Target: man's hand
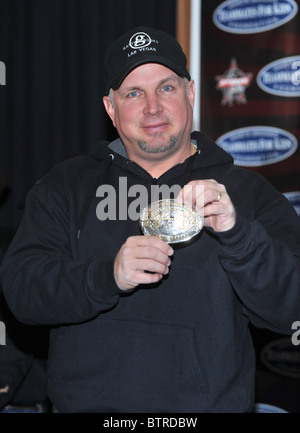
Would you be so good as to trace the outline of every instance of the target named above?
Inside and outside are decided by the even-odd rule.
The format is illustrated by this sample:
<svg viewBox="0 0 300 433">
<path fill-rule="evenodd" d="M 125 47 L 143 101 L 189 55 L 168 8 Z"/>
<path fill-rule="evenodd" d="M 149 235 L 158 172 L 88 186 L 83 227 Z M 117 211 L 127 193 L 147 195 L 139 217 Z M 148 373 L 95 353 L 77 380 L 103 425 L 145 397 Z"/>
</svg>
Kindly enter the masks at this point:
<svg viewBox="0 0 300 433">
<path fill-rule="evenodd" d="M 194 206 L 198 214 L 204 217 L 204 225 L 212 228 L 217 232 L 227 231 L 234 226 L 236 219 L 236 215 L 234 207 L 224 185 L 220 184 L 211 178 L 210 180 L 198 180 L 190 182 L 182 188 L 177 198 L 177 201 L 191 207 Z"/>
<path fill-rule="evenodd" d="M 120 289 L 125 290 L 129 290 L 134 288 L 140 284 L 149 284 L 157 282 L 162 279 L 164 275 L 168 274 L 171 261 L 170 257 L 174 251 L 167 243 L 154 236 L 133 236 L 128 238 L 119 251 L 116 257 L 114 267 L 114 274 L 115 280 Z"/>
</svg>

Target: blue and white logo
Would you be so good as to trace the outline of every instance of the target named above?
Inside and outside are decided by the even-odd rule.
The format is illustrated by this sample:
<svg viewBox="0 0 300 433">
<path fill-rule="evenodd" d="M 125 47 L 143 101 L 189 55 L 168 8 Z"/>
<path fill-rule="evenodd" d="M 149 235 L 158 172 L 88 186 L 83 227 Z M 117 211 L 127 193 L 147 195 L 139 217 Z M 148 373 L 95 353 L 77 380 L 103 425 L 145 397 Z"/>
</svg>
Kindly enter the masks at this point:
<svg viewBox="0 0 300 433">
<path fill-rule="evenodd" d="M 216 26 L 222 30 L 230 33 L 249 34 L 262 32 L 276 28 L 288 22 L 297 14 L 298 10 L 297 3 L 293 0 L 227 0 L 217 7 L 213 15 L 213 20 Z"/>
<path fill-rule="evenodd" d="M 260 88 L 266 92 L 274 95 L 288 97 L 300 97 L 300 56 L 293 56 L 280 59 L 270 63 L 260 70 L 257 76 L 257 83 Z"/>
<path fill-rule="evenodd" d="M 265 126 L 255 126 L 251 127 L 247 127 L 234 130 L 223 135 L 217 140 L 217 144 L 232 156 L 236 165 L 243 166 L 261 166 L 276 163 L 285 159 L 292 155 L 296 150 L 298 146 L 298 141 L 292 134 L 284 130 L 278 128 Z"/>
<path fill-rule="evenodd" d="M 298 216 L 300 217 L 300 191 L 296 191 L 292 192 L 288 192 L 284 193 L 284 196 L 289 200 L 291 204 L 294 208 Z"/>
</svg>

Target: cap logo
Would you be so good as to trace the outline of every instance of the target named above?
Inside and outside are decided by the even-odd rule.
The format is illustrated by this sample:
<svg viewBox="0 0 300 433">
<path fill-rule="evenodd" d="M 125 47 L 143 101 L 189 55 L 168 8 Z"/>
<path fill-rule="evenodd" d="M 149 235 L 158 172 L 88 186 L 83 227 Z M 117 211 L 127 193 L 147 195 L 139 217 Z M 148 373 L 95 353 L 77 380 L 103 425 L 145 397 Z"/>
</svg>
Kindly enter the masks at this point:
<svg viewBox="0 0 300 433">
<path fill-rule="evenodd" d="M 147 47 L 147 46 L 151 44 L 151 39 L 149 35 L 143 32 L 137 32 L 139 33 L 135 33 L 130 39 L 129 42 L 129 46 L 134 49 Z"/>
</svg>

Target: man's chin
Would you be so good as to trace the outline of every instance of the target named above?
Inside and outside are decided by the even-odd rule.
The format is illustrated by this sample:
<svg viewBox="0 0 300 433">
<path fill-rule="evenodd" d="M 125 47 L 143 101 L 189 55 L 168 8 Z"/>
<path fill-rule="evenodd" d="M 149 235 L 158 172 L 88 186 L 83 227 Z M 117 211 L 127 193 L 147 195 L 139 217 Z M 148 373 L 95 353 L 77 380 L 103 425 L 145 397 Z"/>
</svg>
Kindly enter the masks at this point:
<svg viewBox="0 0 300 433">
<path fill-rule="evenodd" d="M 166 152 L 174 148 L 177 142 L 177 138 L 173 136 L 168 138 L 169 139 L 162 139 L 164 138 L 160 135 L 161 136 L 156 136 L 154 137 L 150 140 L 139 140 L 138 143 L 139 148 L 143 151 L 150 154 L 157 154 Z"/>
</svg>

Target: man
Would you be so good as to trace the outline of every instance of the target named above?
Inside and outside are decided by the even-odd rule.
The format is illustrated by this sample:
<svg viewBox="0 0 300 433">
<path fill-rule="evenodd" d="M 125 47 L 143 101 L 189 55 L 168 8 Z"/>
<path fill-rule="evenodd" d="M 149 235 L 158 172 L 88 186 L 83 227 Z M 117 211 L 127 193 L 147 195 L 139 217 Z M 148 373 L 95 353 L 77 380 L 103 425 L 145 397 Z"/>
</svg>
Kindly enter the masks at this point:
<svg viewBox="0 0 300 433">
<path fill-rule="evenodd" d="M 1 273 L 6 299 L 17 318 L 27 323 L 51 325 L 48 376 L 49 397 L 59 412 L 247 412 L 253 409 L 255 361 L 248 323 L 283 333 L 291 333 L 292 323 L 300 317 L 300 221 L 288 201 L 260 176 L 234 165 L 231 157 L 201 132 L 191 133 L 195 88 L 186 67 L 186 59 L 178 42 L 170 36 L 158 30 L 141 27 L 128 32 L 108 48 L 105 64 L 106 96 L 102 100 L 120 138 L 111 143 L 101 143 L 90 154 L 63 162 L 35 185 L 28 195 L 25 213 L 17 234 L 4 260 Z M 179 186 L 178 202 L 195 208 L 204 219 L 204 229 L 188 242 L 170 245 L 159 238 L 142 234 L 137 219 L 130 217 L 130 212 L 136 203 L 138 190 L 148 191 L 150 203 L 152 186 L 166 186 L 171 189 L 175 185 Z"/>
</svg>

